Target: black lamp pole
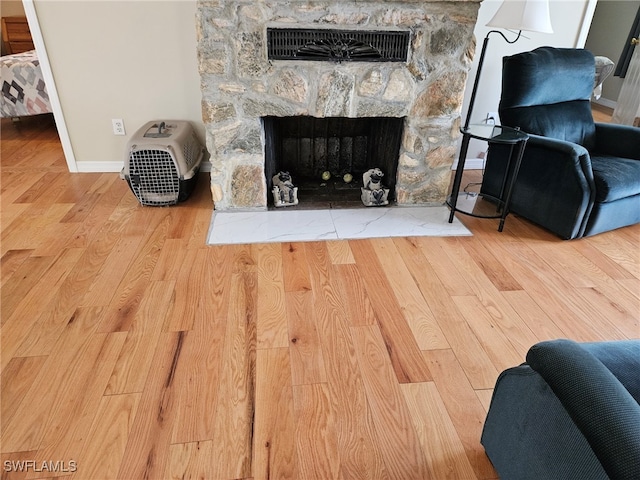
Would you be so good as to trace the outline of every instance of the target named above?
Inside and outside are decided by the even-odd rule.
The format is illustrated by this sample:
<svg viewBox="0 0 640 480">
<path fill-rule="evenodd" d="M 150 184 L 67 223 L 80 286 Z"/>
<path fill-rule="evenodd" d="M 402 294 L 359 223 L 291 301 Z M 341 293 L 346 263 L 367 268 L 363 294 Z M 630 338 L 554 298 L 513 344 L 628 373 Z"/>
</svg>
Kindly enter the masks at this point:
<svg viewBox="0 0 640 480">
<path fill-rule="evenodd" d="M 477 70 L 471 95 L 466 119 L 463 128 L 466 130 L 469 126 L 480 78 L 489 38 L 492 33 L 496 33 L 502 36 L 507 43 L 512 44 L 516 42 L 521 37 L 521 29 L 518 33 L 517 37 L 511 41 L 501 32 L 497 30 L 492 30 L 487 33 L 484 39 Z"/>
</svg>

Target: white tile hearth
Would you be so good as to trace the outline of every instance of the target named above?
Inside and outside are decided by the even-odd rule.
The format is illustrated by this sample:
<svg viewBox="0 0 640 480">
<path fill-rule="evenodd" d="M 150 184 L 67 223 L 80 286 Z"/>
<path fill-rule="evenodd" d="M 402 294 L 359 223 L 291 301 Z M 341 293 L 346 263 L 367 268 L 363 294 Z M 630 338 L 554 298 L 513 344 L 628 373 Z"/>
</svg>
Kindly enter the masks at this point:
<svg viewBox="0 0 640 480">
<path fill-rule="evenodd" d="M 210 245 L 305 241 L 372 238 L 406 236 L 468 236 L 472 233 L 455 217 L 453 223 L 448 223 L 449 210 L 446 206 L 426 207 L 394 207 L 321 210 L 277 210 L 244 212 L 214 211 L 210 225 L 207 242 Z"/>
</svg>

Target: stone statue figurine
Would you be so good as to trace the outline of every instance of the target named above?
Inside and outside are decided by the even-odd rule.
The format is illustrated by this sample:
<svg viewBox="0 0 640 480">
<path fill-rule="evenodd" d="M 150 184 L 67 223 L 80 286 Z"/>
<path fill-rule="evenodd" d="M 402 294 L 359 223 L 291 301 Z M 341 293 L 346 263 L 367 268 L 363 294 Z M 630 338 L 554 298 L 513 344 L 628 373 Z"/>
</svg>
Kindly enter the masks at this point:
<svg viewBox="0 0 640 480">
<path fill-rule="evenodd" d="M 272 191 L 274 198 L 274 205 L 277 207 L 289 206 L 298 204 L 298 199 L 297 194 L 298 188 L 294 186 L 289 172 L 281 171 L 272 177 L 273 187 Z"/>
<path fill-rule="evenodd" d="M 361 189 L 361 200 L 365 206 L 381 206 L 389 204 L 388 197 L 389 189 L 383 186 L 381 182 L 384 173 L 378 168 L 371 168 L 363 174 L 363 186 Z"/>
</svg>

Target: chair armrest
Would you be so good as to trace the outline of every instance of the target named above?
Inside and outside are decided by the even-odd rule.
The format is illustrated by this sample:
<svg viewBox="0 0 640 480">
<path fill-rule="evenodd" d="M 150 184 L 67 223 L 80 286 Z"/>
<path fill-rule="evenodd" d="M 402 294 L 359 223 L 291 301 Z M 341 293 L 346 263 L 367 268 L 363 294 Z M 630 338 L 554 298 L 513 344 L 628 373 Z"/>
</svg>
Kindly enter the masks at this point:
<svg viewBox="0 0 640 480">
<path fill-rule="evenodd" d="M 640 477 L 640 406 L 611 372 L 605 367 L 603 363 L 576 342 L 569 340 L 557 340 L 538 343 L 533 346 L 527 354 L 527 363 L 541 375 L 556 395 L 588 442 L 610 478 L 623 479 L 636 479 Z"/>
<path fill-rule="evenodd" d="M 591 480 L 610 480 L 604 468 L 586 439 L 555 394 L 539 373 L 526 364 L 503 371 L 497 379 L 481 437 L 481 442 L 500 478 L 512 480 L 570 479 Z"/>
<path fill-rule="evenodd" d="M 567 168 L 568 165 L 573 165 L 581 178 L 583 178 L 590 191 L 595 191 L 595 185 L 594 181 L 590 155 L 586 148 L 578 144 L 553 138 L 529 134 L 528 149 L 541 149 L 545 155 L 549 155 L 554 158 L 553 162 L 546 162 L 545 166 L 553 170 Z"/>
<path fill-rule="evenodd" d="M 578 144 L 558 139 L 531 134 L 529 134 L 528 146 L 534 146 L 551 150 L 553 150 L 576 159 L 590 156 L 586 148 Z"/>
<path fill-rule="evenodd" d="M 603 154 L 640 160 L 640 128 L 627 125 L 596 123 L 596 145 L 593 151 Z"/>
<path fill-rule="evenodd" d="M 584 233 L 595 198 L 595 185 L 589 152 L 583 147 L 574 143 L 530 134 L 525 150 L 520 170 L 515 183 L 510 210 L 549 230 L 566 239 L 581 237 Z M 499 196 L 501 182 L 504 177 L 505 166 L 509 153 L 508 146 L 490 144 L 481 193 L 496 197 Z"/>
</svg>

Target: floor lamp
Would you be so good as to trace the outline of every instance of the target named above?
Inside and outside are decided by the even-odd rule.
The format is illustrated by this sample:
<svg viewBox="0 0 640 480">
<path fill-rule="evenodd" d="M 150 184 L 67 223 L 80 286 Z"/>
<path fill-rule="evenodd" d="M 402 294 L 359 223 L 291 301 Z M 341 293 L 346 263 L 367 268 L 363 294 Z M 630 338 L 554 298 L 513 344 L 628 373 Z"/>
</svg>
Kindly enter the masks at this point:
<svg viewBox="0 0 640 480">
<path fill-rule="evenodd" d="M 497 30 L 492 30 L 488 32 L 484 39 L 477 69 L 467 114 L 464 129 L 468 129 L 476 97 L 477 91 L 489 38 L 492 33 L 497 33 L 508 43 L 513 44 L 519 39 L 523 30 L 528 31 L 546 33 L 553 33 L 550 18 L 548 0 L 505 0 L 492 18 L 486 25 L 490 27 L 509 29 L 518 31 L 517 37 L 511 41 L 501 32 Z"/>
</svg>

